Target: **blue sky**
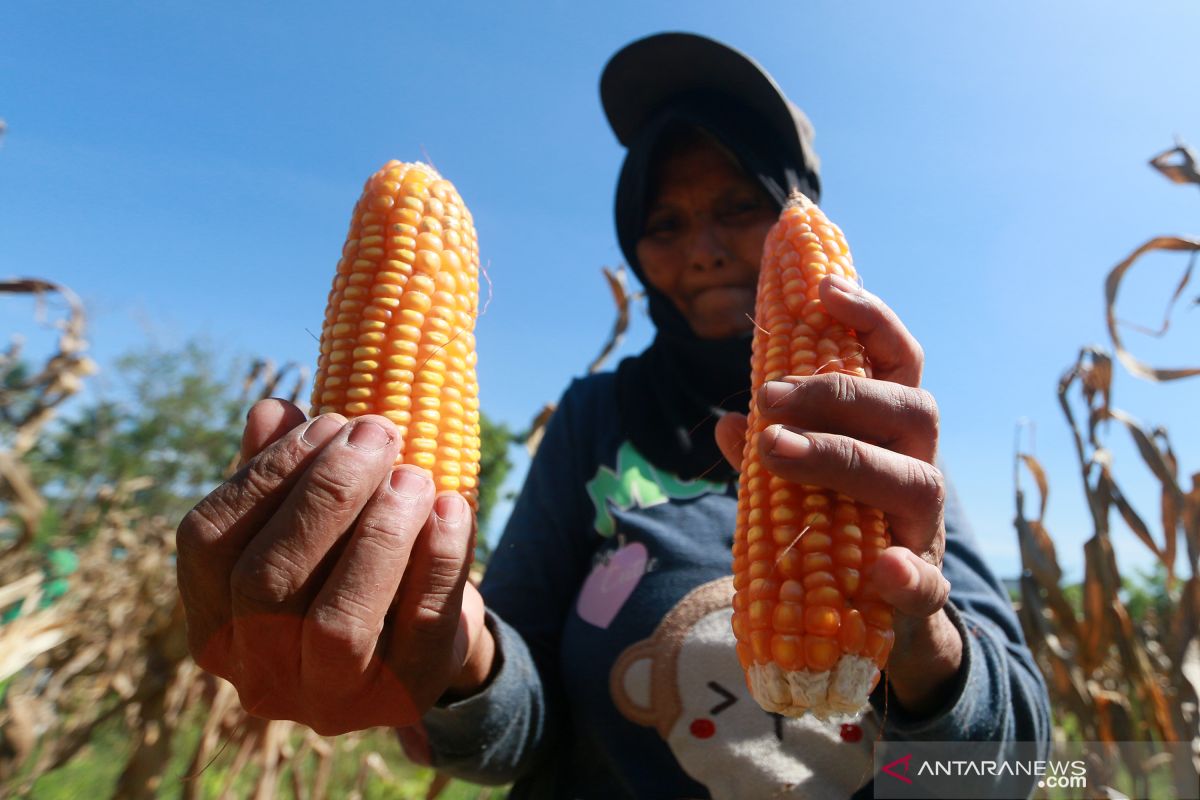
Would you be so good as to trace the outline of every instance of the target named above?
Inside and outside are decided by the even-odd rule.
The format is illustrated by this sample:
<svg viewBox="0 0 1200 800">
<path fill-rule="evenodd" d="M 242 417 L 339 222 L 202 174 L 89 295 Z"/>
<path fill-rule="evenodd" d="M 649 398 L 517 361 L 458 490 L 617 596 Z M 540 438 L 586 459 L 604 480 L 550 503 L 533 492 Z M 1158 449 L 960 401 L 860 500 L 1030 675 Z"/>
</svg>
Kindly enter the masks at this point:
<svg viewBox="0 0 1200 800">
<path fill-rule="evenodd" d="M 1101 286 L 1107 269 L 1156 233 L 1200 233 L 1200 198 L 1194 188 L 1169 185 L 1145 164 L 1178 135 L 1200 146 L 1200 54 L 1194 42 L 1200 11 L 1195 3 L 1042 2 L 968 3 L 813 2 L 645 4 L 620 0 L 603 4 L 303 3 L 46 3 L 11 0 L 0 7 L 0 115 L 9 127 L 0 147 L 0 277 L 37 276 L 67 284 L 90 308 L 93 355 L 102 364 L 150 339 L 168 346 L 202 335 L 225 353 L 311 363 L 330 277 L 363 179 L 388 159 L 429 159 L 456 184 L 474 213 L 494 296 L 477 329 L 483 408 L 519 428 L 591 361 L 612 322 L 612 305 L 599 268 L 621 262 L 610 213 L 621 153 L 602 116 L 597 89 L 600 68 L 614 51 L 632 39 L 661 30 L 688 30 L 718 37 L 758 58 L 814 121 L 823 168 L 824 208 L 846 233 L 867 286 L 895 308 L 927 350 L 926 384 L 942 406 L 942 457 L 992 564 L 1004 576 L 1017 572 L 1012 493 L 1013 426 L 1024 417 L 1036 425 L 1036 451 L 1052 477 L 1049 523 L 1065 565 L 1079 567 L 1081 541 L 1089 532 L 1072 446 L 1054 396 L 1058 378 L 1083 344 L 1106 343 Z M 1114 401 L 1137 418 L 1171 429 L 1183 474 L 1200 471 L 1197 379 L 1156 387 L 1119 373 Z M 1154 324 L 1185 261 L 1163 256 L 1146 259 L 1124 288 L 1122 315 Z M 1170 367 L 1200 362 L 1200 314 L 1179 313 L 1168 341 L 1128 340 L 1146 358 Z M 1157 518 L 1154 487 L 1120 430 L 1109 435 L 1128 492 L 1148 518 Z M 31 325 L 28 302 L 0 299 L 0 337 L 21 329 L 36 343 L 49 337 Z M 1114 521 L 1121 563 L 1147 564 L 1143 548 Z M 620 355 L 638 351 L 652 335 L 649 319 L 639 312 Z M 102 372 L 96 388 L 116 381 Z"/>
</svg>

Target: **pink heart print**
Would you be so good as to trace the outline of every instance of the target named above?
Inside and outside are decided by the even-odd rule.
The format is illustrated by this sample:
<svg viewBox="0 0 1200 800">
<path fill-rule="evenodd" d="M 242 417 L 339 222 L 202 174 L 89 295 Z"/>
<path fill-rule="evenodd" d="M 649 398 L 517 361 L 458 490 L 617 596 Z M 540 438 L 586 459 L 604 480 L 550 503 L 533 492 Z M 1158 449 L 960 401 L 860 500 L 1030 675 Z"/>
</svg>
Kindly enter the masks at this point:
<svg viewBox="0 0 1200 800">
<path fill-rule="evenodd" d="M 595 565 L 582 587 L 577 604 L 577 611 L 580 617 L 591 624 L 603 629 L 607 628 L 628 599 L 646 571 L 649 553 L 643 544 L 635 542 L 615 550 L 607 559 Z"/>
</svg>

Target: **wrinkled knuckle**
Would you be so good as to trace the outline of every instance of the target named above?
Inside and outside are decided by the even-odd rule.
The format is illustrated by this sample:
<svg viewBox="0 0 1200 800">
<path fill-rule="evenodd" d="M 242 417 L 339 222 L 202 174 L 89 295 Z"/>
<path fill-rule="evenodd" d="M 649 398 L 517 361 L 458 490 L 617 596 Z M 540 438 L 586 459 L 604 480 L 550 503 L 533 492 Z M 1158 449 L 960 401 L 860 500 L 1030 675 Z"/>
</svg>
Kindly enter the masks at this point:
<svg viewBox="0 0 1200 800">
<path fill-rule="evenodd" d="M 366 649 L 372 649 L 379 633 L 368 621 L 372 611 L 365 603 L 345 592 L 339 592 L 329 601 L 328 605 L 315 611 L 306 619 L 307 635 L 316 646 L 314 650 L 325 656 L 331 656 L 335 659 L 356 658 Z"/>
<path fill-rule="evenodd" d="M 457 630 L 457 619 L 448 612 L 449 603 L 447 598 L 427 598 L 422 599 L 415 608 L 409 624 L 409 632 L 420 648 L 430 648 L 444 645 L 449 646 Z"/>
<path fill-rule="evenodd" d="M 426 596 L 433 596 L 447 600 L 455 593 L 463 575 L 463 563 L 460 557 L 444 555 L 433 555 L 426 566 L 425 579 L 427 586 Z"/>
<path fill-rule="evenodd" d="M 224 514 L 220 513 L 221 504 L 210 497 L 197 504 L 185 515 L 178 526 L 176 539 L 180 552 L 180 556 L 206 550 L 212 543 L 219 541 L 231 524 Z"/>
<path fill-rule="evenodd" d="M 840 439 L 834 447 L 837 462 L 849 473 L 854 473 L 864 468 L 867 460 L 863 444 L 856 440 L 850 439 Z"/>
<path fill-rule="evenodd" d="M 356 508 L 358 504 L 358 484 L 352 471 L 330 470 L 314 470 L 309 477 L 309 484 L 306 499 L 318 512 L 340 517 Z"/>
<path fill-rule="evenodd" d="M 231 572 L 230 587 L 233 597 L 258 605 L 275 605 L 284 602 L 298 591 L 305 576 L 296 561 L 280 546 L 271 550 L 271 556 L 256 555 L 239 560 Z"/>
<path fill-rule="evenodd" d="M 949 600 L 949 588 L 946 582 L 939 578 L 930 582 L 931 584 L 926 590 L 927 603 L 929 613 L 935 613 L 944 607 Z M 940 577 L 940 569 L 938 574 Z"/>
<path fill-rule="evenodd" d="M 229 556 L 237 557 L 241 542 L 240 537 L 231 535 L 239 521 L 225 504 L 205 500 L 189 511 L 181 521 L 176 534 L 176 561 L 184 580 L 194 573 L 210 573 L 214 564 Z"/>
<path fill-rule="evenodd" d="M 926 506 L 935 510 L 940 514 L 944 507 L 946 496 L 946 486 L 942 473 L 935 466 L 919 462 L 914 467 L 912 482 L 920 493 Z"/>
<path fill-rule="evenodd" d="M 409 538 L 401 534 L 388 524 L 393 520 L 389 517 L 365 516 L 360 520 L 358 529 L 359 544 L 371 550 L 373 559 L 379 559 L 389 563 L 403 558 L 409 547 Z"/>
<path fill-rule="evenodd" d="M 833 402 L 840 404 L 852 404 L 857 397 L 856 384 L 853 377 L 840 372 L 835 372 L 828 375 L 828 388 Z"/>
<path fill-rule="evenodd" d="M 929 391 L 922 389 L 917 389 L 914 404 L 919 417 L 923 420 L 927 431 L 936 436 L 940 426 L 940 410 L 935 398 Z"/>
<path fill-rule="evenodd" d="M 827 406 L 853 402 L 855 395 L 855 387 L 850 377 L 838 371 L 831 371 L 814 375 L 805 379 L 799 383 L 797 391 L 806 393 L 806 401 L 812 405 Z"/>
<path fill-rule="evenodd" d="M 242 471 L 230 481 L 238 483 L 240 492 L 256 498 L 264 498 L 273 493 L 287 478 L 290 471 L 288 467 L 278 455 L 263 454 L 243 467 Z"/>
<path fill-rule="evenodd" d="M 431 566 L 428 577 L 429 587 L 418 600 L 411 622 L 412 631 L 421 638 L 441 640 L 452 637 L 457 629 L 459 613 L 455 610 L 459 607 L 455 597 L 461 575 L 461 568 L 458 563 L 446 559 L 445 564 L 440 567 Z"/>
</svg>

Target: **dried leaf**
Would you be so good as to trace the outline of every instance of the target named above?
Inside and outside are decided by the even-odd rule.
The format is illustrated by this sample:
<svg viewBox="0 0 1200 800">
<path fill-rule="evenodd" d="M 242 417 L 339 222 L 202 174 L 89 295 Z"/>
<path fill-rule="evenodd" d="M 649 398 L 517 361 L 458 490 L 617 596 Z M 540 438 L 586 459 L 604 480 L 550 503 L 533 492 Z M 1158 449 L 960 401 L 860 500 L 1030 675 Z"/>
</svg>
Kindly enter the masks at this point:
<svg viewBox="0 0 1200 800">
<path fill-rule="evenodd" d="M 1051 613 L 1058 615 L 1057 624 L 1061 627 L 1069 620 L 1073 626 L 1070 635 L 1073 648 L 1079 645 L 1079 628 L 1073 625 L 1075 617 L 1068 604 L 1065 615 L 1059 610 L 1052 612 L 1043 604 L 1041 595 L 1044 590 L 1053 589 L 1062 598 L 1057 586 L 1039 585 L 1034 577 L 1027 573 L 1020 580 L 1022 602 L 1021 613 L 1027 639 L 1034 650 L 1042 649 L 1045 662 L 1049 662 L 1052 671 L 1047 680 L 1053 688 L 1055 697 L 1062 698 L 1084 726 L 1093 725 L 1091 703 L 1086 699 L 1087 693 L 1079 666 L 1076 660 L 1049 623 Z"/>
<path fill-rule="evenodd" d="M 1049 487 L 1045 471 L 1038 460 L 1034 456 L 1027 454 L 1018 454 L 1021 460 L 1034 477 L 1039 493 L 1039 510 L 1036 518 L 1039 522 L 1044 519 L 1048 498 Z"/>
<path fill-rule="evenodd" d="M 1196 263 L 1197 251 L 1193 251 L 1192 255 L 1184 272 L 1174 291 L 1169 298 L 1163 314 L 1163 320 L 1159 328 L 1152 328 L 1124 320 L 1118 320 L 1118 323 L 1145 335 L 1157 338 L 1164 336 L 1169 331 L 1171 313 L 1176 303 L 1182 295 L 1190 280 Z"/>
<path fill-rule="evenodd" d="M 638 295 L 629 291 L 625 265 L 620 265 L 614 270 L 602 266 L 602 271 L 611 291 L 617 312 L 613 327 L 608 338 L 597 357 L 592 361 L 588 368 L 588 373 L 597 373 L 626 334 L 630 319 L 630 309 L 633 301 Z"/>
<path fill-rule="evenodd" d="M 136 690 L 132 677 L 126 672 L 122 671 L 114 674 L 109 682 L 110 688 L 119 696 L 125 699 L 129 699 L 135 696 Z"/>
<path fill-rule="evenodd" d="M 1101 395 L 1103 399 L 1100 408 L 1106 412 L 1109 406 L 1108 398 L 1111 394 L 1112 379 L 1113 375 L 1111 356 L 1105 351 L 1096 347 L 1087 347 L 1081 352 L 1084 356 L 1082 378 L 1085 396 L 1091 405 L 1094 395 Z"/>
<path fill-rule="evenodd" d="M 1086 451 L 1085 442 L 1093 447 L 1098 445 L 1097 433 L 1100 422 L 1106 420 L 1111 403 L 1112 379 L 1111 358 L 1103 349 L 1093 346 L 1081 348 L 1075 364 L 1060 377 L 1057 390 L 1060 406 L 1072 432 L 1080 465 L 1085 468 L 1095 457 L 1089 458 Z M 1077 381 L 1087 406 L 1088 416 L 1088 434 L 1086 440 L 1080 431 L 1072 409 L 1069 394 L 1071 388 Z"/>
<path fill-rule="evenodd" d="M 1130 773 L 1130 777 L 1136 782 L 1144 782 L 1146 778 L 1144 765 L 1150 754 L 1150 749 L 1139 734 L 1129 699 L 1117 692 L 1105 691 L 1097 699 L 1102 706 L 1107 717 L 1108 729 L 1113 737 L 1112 741 L 1118 745 L 1122 762 Z"/>
<path fill-rule="evenodd" d="M 251 389 L 264 373 L 274 373 L 274 368 L 272 362 L 264 359 L 255 359 L 247 370 L 246 374 L 243 379 L 241 394 L 244 403 L 250 396 Z"/>
<path fill-rule="evenodd" d="M 15 431 L 9 454 L 15 459 L 32 447 L 42 426 L 51 419 L 56 408 L 80 389 L 82 378 L 95 372 L 95 364 L 84 355 L 88 345 L 83 336 L 86 319 L 81 301 L 71 290 L 53 282 L 35 278 L 0 281 L 0 293 L 34 294 L 40 309 L 47 294 L 57 294 L 67 302 L 66 318 L 56 321 L 55 326 L 59 331 L 57 350 L 46 361 L 42 369 L 16 385 L 0 385 L 0 421 L 9 424 Z M 36 397 L 36 401 L 24 407 L 18 419 L 12 410 L 15 406 L 8 400 L 18 393 L 28 393 Z M 9 355 L 0 359 L 0 363 L 11 363 L 21 349 L 15 342 Z"/>
<path fill-rule="evenodd" d="M 243 729 L 243 735 L 238 741 L 238 749 L 224 779 L 219 796 L 220 800 L 235 800 L 234 780 L 241 776 L 256 749 L 265 724 L 263 720 L 249 719 Z"/>
<path fill-rule="evenodd" d="M 1084 545 L 1085 567 L 1085 575 L 1083 585 L 1083 610 L 1084 621 L 1082 642 L 1085 667 L 1092 671 L 1105 660 L 1113 638 L 1113 633 L 1109 613 L 1111 593 L 1105 590 L 1101 576 L 1103 569 L 1100 563 L 1102 556 L 1100 535 L 1096 535 L 1087 540 Z"/>
<path fill-rule="evenodd" d="M 32 541 L 47 504 L 37 489 L 26 465 L 12 453 L 0 452 L 0 500 L 7 501 L 10 511 L 20 524 L 21 532 L 7 550 L 14 551 L 24 548 Z"/>
<path fill-rule="evenodd" d="M 11 752 L 7 757 L 8 765 L 0 765 L 0 778 L 5 777 L 4 772 L 14 771 L 22 766 L 32 753 L 37 741 L 36 721 L 38 716 L 37 706 L 38 702 L 32 696 L 11 694 L 6 696 L 5 700 L 8 711 L 8 718 L 3 727 L 3 742 Z"/>
<path fill-rule="evenodd" d="M 1188 550 L 1188 560 L 1195 570 L 1195 565 L 1200 564 L 1200 471 L 1192 475 L 1192 487 L 1186 496 L 1182 515 L 1185 537 Z"/>
<path fill-rule="evenodd" d="M 5 281 L 0 281 L 0 293 L 13 293 L 18 294 L 22 293 L 39 295 L 59 291 L 59 286 L 52 282 L 34 278 L 24 278 Z"/>
<path fill-rule="evenodd" d="M 1191 742 L 1191 762 L 1174 764 L 1177 787 L 1188 786 L 1187 779 L 1194 786 L 1195 776 L 1200 773 L 1200 576 L 1193 574 L 1184 585 L 1176 615 L 1171 625 L 1173 660 L 1173 669 L 1169 676 L 1170 684 L 1176 688 L 1176 695 L 1171 706 L 1177 729 L 1182 734 L 1179 740 Z"/>
<path fill-rule="evenodd" d="M 1152 381 L 1163 381 L 1180 379 L 1200 374 L 1200 367 L 1184 368 L 1154 368 L 1137 359 L 1126 350 L 1119 335 L 1115 306 L 1120 283 L 1131 266 L 1144 254 L 1155 250 L 1193 252 L 1200 251 L 1200 239 L 1175 236 L 1159 236 L 1151 239 L 1140 246 L 1110 271 L 1105 282 L 1106 317 L 1108 329 L 1117 357 L 1133 375 Z M 1175 291 L 1180 292 L 1186 283 L 1191 270 L 1190 265 L 1179 288 Z"/>
<path fill-rule="evenodd" d="M 1023 502 L 1022 494 L 1018 492 L 1018 501 L 1017 517 L 1015 521 L 1024 566 L 1034 575 L 1040 586 L 1057 588 L 1062 576 L 1061 568 L 1058 563 L 1053 542 L 1040 521 L 1036 520 L 1026 520 L 1021 507 Z"/>
<path fill-rule="evenodd" d="M 313 741 L 313 748 L 317 762 L 315 766 L 312 787 L 312 800 L 325 800 L 329 793 L 328 791 L 333 769 L 333 748 L 325 740 L 316 738 L 316 734 L 312 734 Z"/>
<path fill-rule="evenodd" d="M 275 795 L 283 758 L 282 751 L 291 723 L 282 721 L 271 721 L 265 726 L 258 755 L 259 778 L 255 792 L 255 800 L 271 800 Z"/>
<path fill-rule="evenodd" d="M 36 591 L 41 585 L 43 578 L 41 570 L 32 572 L 18 579 L 4 585 L 0 585 L 0 610 L 20 601 L 24 601 Z"/>
<path fill-rule="evenodd" d="M 284 398 L 294 405 L 297 405 L 302 391 L 309 383 L 310 375 L 309 369 L 303 365 L 297 368 L 297 375 L 294 384 Z"/>
<path fill-rule="evenodd" d="M 1181 141 L 1177 141 L 1176 146 L 1156 155 L 1150 159 L 1149 164 L 1172 182 L 1180 184 L 1200 184 L 1200 174 L 1197 170 L 1197 157 L 1194 151 Z M 1170 162 L 1171 157 L 1178 156 L 1178 162 Z"/>
<path fill-rule="evenodd" d="M 1118 486 L 1107 468 L 1105 468 L 1105 484 L 1113 503 L 1117 508 L 1123 519 L 1136 536 L 1159 558 L 1160 562 L 1164 561 L 1163 553 L 1155 542 L 1149 528 L 1137 513 Z"/>
<path fill-rule="evenodd" d="M 1160 493 L 1160 515 L 1164 539 L 1162 559 L 1167 571 L 1167 586 L 1168 590 L 1174 586 L 1176 579 L 1175 567 L 1177 552 L 1178 533 L 1183 520 L 1185 499 L 1178 487 L 1178 463 L 1165 430 L 1160 428 L 1154 432 L 1155 441 L 1162 441 L 1159 449 L 1176 489 L 1164 485 Z"/>
<path fill-rule="evenodd" d="M 1139 698 L 1150 707 L 1151 713 L 1149 721 L 1153 723 L 1158 737 L 1172 742 L 1177 735 L 1167 702 L 1148 658 L 1140 631 L 1135 629 L 1119 594 L 1120 578 L 1110 540 L 1106 537 L 1094 537 L 1097 543 L 1094 554 L 1093 562 L 1102 587 L 1101 591 L 1109 597 L 1114 642 L 1124 670 L 1124 680 L 1130 684 Z M 1143 735 L 1149 738 L 1150 732 L 1148 723 Z"/>
<path fill-rule="evenodd" d="M 547 403 L 538 413 L 531 422 L 529 430 L 525 435 L 525 447 L 531 457 L 535 455 L 543 437 L 545 429 L 556 407 L 554 403 Z"/>
<path fill-rule="evenodd" d="M 17 673 L 43 654 L 67 640 L 72 634 L 65 621 L 60 607 L 51 607 L 44 610 L 22 615 L 0 629 L 0 681 L 4 681 Z"/>
<path fill-rule="evenodd" d="M 437 800 L 442 796 L 453 778 L 449 774 L 437 771 L 425 794 L 425 800 Z"/>
<path fill-rule="evenodd" d="M 1143 460 L 1163 486 L 1164 490 L 1171 491 L 1182 499 L 1182 492 L 1175 480 L 1175 473 L 1163 452 L 1159 449 L 1154 436 L 1147 432 L 1143 426 L 1130 415 L 1118 409 L 1112 409 L 1108 415 L 1122 423 L 1130 433 Z"/>
</svg>

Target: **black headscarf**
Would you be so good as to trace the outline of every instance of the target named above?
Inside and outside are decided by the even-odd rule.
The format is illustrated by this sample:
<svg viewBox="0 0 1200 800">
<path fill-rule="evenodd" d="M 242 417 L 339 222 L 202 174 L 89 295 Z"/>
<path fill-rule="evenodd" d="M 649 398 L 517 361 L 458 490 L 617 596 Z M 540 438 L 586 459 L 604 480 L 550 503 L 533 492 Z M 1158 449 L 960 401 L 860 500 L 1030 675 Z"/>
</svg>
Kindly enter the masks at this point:
<svg viewBox="0 0 1200 800">
<path fill-rule="evenodd" d="M 655 160 L 661 155 L 655 150 L 664 133 L 679 126 L 695 127 L 711 135 L 733 154 L 746 174 L 758 181 L 780 210 L 793 188 L 818 201 L 819 183 L 797 152 L 737 99 L 708 93 L 679 96 L 664 104 L 630 142 L 615 196 L 618 240 L 628 263 L 643 285 L 657 333 L 653 343 L 641 354 L 624 359 L 616 368 L 618 403 L 624 434 L 655 466 L 687 479 L 730 480 L 737 474 L 720 453 L 714 434 L 717 419 L 727 411 L 747 412 L 749 399 L 752 332 L 724 339 L 699 339 L 676 306 L 648 282 L 637 259 L 636 244 L 642 235 L 654 187 L 650 185 Z M 808 123 L 799 115 L 797 125 Z"/>
</svg>

